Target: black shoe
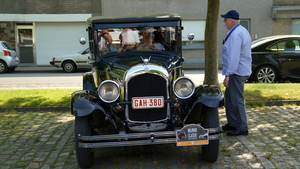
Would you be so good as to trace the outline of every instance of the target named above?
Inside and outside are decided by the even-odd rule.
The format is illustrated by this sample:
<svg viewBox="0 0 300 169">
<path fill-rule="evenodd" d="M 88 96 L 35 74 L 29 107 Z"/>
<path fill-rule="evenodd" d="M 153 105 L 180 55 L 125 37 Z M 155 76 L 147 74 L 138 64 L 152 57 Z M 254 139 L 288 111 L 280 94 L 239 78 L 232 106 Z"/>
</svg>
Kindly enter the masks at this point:
<svg viewBox="0 0 300 169">
<path fill-rule="evenodd" d="M 232 127 L 227 124 L 223 126 L 222 125 L 222 130 L 225 131 L 232 131 L 236 129 L 235 127 Z"/>
<path fill-rule="evenodd" d="M 247 136 L 248 134 L 248 130 L 244 131 L 245 132 L 242 132 L 238 130 L 233 130 L 235 131 L 229 132 L 228 131 L 227 136 L 236 136 L 243 135 Z"/>
</svg>

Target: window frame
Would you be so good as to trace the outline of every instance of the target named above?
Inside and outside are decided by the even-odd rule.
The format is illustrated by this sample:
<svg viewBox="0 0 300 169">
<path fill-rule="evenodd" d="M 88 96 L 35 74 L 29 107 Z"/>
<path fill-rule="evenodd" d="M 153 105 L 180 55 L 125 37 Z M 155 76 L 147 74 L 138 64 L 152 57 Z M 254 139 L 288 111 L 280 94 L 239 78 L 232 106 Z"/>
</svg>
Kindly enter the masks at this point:
<svg viewBox="0 0 300 169">
<path fill-rule="evenodd" d="M 206 20 L 183 20 L 182 23 L 182 25 L 184 28 L 182 32 L 182 37 L 183 35 L 182 42 L 182 48 L 183 50 L 188 49 L 205 49 L 205 30 Z M 190 33 L 194 33 L 195 35 L 195 39 L 191 41 L 187 39 L 187 35 Z M 193 25 L 193 27 L 189 26 L 187 25 Z"/>
<path fill-rule="evenodd" d="M 190 41 L 183 38 L 182 43 L 182 49 L 205 49 L 205 36 L 203 36 L 203 39 L 194 40 L 190 42 Z M 241 19 L 239 24 L 246 28 L 249 32 L 250 34 L 251 30 L 251 20 L 249 19 Z M 196 20 L 198 21 L 182 21 L 182 24 L 184 28 L 186 27 L 185 24 L 185 22 L 205 22 L 205 24 L 201 23 L 204 25 L 203 32 L 199 34 L 201 34 L 205 35 L 205 27 L 206 21 L 200 20 Z M 186 36 L 187 33 L 183 31 L 183 37 Z M 199 29 L 200 28 L 196 26 L 194 29 Z M 197 31 L 198 32 L 200 30 L 197 30 Z M 196 32 L 191 32 L 194 33 Z"/>
</svg>

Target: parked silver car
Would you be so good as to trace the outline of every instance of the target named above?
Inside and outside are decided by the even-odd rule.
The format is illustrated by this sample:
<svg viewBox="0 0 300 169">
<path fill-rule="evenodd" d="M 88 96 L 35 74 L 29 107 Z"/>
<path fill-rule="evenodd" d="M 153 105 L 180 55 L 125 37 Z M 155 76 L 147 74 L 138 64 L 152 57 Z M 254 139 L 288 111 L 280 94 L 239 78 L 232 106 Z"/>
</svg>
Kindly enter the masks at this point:
<svg viewBox="0 0 300 169">
<path fill-rule="evenodd" d="M 62 55 L 53 57 L 52 61 L 50 61 L 50 64 L 54 66 L 59 68 L 62 67 L 64 71 L 68 73 L 72 73 L 76 71 L 78 69 L 87 69 L 91 67 L 89 63 L 88 64 L 89 58 L 88 60 L 89 54 L 89 48 L 86 49 L 80 52 L 73 54 Z"/>
<path fill-rule="evenodd" d="M 15 51 L 11 45 L 8 42 L 4 41 L 0 41 L 0 73 L 13 72 L 15 69 L 19 64 L 20 63 Z"/>
</svg>

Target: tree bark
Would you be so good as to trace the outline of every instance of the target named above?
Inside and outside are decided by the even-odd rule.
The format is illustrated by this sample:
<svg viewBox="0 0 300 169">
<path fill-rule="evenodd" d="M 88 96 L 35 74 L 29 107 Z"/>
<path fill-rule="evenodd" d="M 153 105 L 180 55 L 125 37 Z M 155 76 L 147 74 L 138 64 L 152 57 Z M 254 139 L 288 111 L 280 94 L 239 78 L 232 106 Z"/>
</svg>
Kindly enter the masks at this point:
<svg viewBox="0 0 300 169">
<path fill-rule="evenodd" d="M 218 55 L 217 57 L 218 51 L 218 45 L 217 38 L 218 22 L 219 12 L 220 0 L 208 0 L 207 13 L 206 21 L 205 36 L 205 73 L 204 84 L 217 85 L 219 85 L 218 78 Z"/>
</svg>

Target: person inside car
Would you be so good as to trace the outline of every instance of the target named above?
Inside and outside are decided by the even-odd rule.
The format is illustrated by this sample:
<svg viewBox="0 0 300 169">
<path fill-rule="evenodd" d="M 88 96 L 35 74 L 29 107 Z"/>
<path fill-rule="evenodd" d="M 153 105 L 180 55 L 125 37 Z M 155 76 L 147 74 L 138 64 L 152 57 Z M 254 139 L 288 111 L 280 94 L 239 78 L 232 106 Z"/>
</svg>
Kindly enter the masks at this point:
<svg viewBox="0 0 300 169">
<path fill-rule="evenodd" d="M 131 51 L 135 49 L 139 46 L 140 42 L 138 32 L 129 28 L 124 28 L 122 33 L 121 33 L 119 37 L 121 44 L 121 49 L 120 47 L 119 52 Z"/>
<path fill-rule="evenodd" d="M 110 50 L 110 46 L 112 45 L 112 38 L 107 29 L 104 29 L 99 33 L 98 40 L 99 51 L 101 55 L 105 52 L 111 51 Z"/>
</svg>

